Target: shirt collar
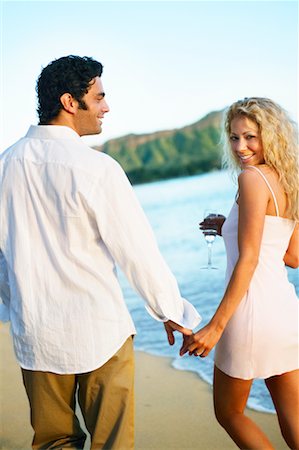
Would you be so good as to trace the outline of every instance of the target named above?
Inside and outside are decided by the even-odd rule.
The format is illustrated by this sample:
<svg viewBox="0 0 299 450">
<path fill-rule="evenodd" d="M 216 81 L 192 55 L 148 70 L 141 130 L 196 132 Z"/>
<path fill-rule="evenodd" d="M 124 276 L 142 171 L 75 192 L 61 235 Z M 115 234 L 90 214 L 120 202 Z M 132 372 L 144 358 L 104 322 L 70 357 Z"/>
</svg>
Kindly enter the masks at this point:
<svg viewBox="0 0 299 450">
<path fill-rule="evenodd" d="M 50 139 L 80 139 L 80 136 L 71 128 L 67 126 L 55 125 L 31 125 L 26 135 L 27 138 Z"/>
</svg>

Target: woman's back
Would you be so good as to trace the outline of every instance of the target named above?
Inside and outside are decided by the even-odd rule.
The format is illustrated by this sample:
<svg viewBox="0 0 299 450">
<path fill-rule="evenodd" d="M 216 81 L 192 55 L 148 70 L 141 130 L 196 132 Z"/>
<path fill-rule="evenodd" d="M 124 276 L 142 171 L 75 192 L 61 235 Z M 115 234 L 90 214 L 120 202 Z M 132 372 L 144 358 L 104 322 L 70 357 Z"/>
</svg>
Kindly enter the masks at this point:
<svg viewBox="0 0 299 450">
<path fill-rule="evenodd" d="M 265 183 L 271 194 L 272 202 L 268 203 L 267 213 L 274 211 L 275 215 L 266 214 L 260 246 L 259 259 L 247 292 L 226 327 L 216 348 L 215 363 L 218 368 L 230 376 L 244 379 L 259 378 L 266 378 L 296 369 L 298 362 L 297 353 L 298 331 L 298 302 L 294 287 L 288 280 L 287 273 L 283 259 L 295 226 L 295 221 L 279 216 L 279 208 L 283 203 L 278 201 L 269 180 L 265 177 Z M 235 202 L 230 213 L 223 226 L 222 231 L 227 253 L 227 263 L 226 282 L 228 283 L 239 257 L 238 238 L 238 227 L 239 205 Z M 260 176 L 266 176 L 257 168 L 252 168 L 259 172 Z M 277 355 L 284 355 L 278 359 Z"/>
</svg>

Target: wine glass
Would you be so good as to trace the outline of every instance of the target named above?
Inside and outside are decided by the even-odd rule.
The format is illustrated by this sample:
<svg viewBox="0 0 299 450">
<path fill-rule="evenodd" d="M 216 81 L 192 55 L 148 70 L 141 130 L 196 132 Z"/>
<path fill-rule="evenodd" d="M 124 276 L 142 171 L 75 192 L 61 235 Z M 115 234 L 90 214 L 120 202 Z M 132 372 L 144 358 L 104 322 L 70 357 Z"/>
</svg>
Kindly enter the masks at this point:
<svg viewBox="0 0 299 450">
<path fill-rule="evenodd" d="M 203 269 L 218 269 L 217 267 L 213 266 L 212 261 L 212 246 L 215 239 L 217 235 L 217 230 L 211 226 L 212 227 L 208 228 L 202 230 L 205 240 L 207 244 L 208 252 L 208 261 L 206 266 L 200 268 Z M 204 213 L 204 221 L 208 216 L 210 220 L 214 217 L 217 217 L 218 214 L 214 211 L 210 210 L 205 210 Z"/>
</svg>

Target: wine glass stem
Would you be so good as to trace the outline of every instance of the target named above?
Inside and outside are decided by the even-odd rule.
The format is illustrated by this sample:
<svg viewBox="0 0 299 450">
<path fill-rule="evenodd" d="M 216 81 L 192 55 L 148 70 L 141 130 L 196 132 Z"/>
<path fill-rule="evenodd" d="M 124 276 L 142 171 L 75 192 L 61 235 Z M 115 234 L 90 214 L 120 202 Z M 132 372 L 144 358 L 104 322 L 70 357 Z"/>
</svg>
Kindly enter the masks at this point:
<svg viewBox="0 0 299 450">
<path fill-rule="evenodd" d="M 212 244 L 210 243 L 206 244 L 208 245 L 208 266 L 211 266 L 212 264 Z"/>
</svg>

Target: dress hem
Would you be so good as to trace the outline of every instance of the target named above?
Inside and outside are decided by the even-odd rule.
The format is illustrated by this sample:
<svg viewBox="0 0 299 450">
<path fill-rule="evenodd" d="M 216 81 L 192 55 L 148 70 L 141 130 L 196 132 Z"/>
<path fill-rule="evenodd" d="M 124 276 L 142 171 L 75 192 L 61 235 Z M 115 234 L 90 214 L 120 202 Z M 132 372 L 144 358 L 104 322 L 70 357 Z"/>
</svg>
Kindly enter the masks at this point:
<svg viewBox="0 0 299 450">
<path fill-rule="evenodd" d="M 232 375 L 229 370 L 227 371 L 220 367 L 215 363 L 214 363 L 217 368 L 222 372 L 232 378 L 240 379 L 244 380 L 263 379 L 267 379 L 276 376 L 282 375 L 299 369 L 299 368 L 298 364 L 296 367 L 292 368 L 275 370 L 275 371 L 270 373 L 266 375 L 258 375 L 246 376 L 246 378 L 243 374 L 243 376 Z"/>
</svg>

